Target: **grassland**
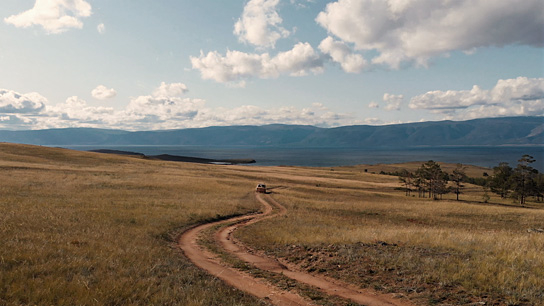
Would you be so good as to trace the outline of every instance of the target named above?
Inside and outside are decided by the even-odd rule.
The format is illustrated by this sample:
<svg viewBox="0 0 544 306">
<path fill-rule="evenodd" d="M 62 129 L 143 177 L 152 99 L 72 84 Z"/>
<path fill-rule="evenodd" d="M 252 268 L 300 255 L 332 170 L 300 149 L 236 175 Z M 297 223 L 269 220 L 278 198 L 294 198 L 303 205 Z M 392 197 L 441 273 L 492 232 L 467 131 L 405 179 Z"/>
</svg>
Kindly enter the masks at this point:
<svg viewBox="0 0 544 306">
<path fill-rule="evenodd" d="M 140 160 L 131 158 L 16 145 L 0 145 L 0 287 L 0 305 L 245 305 L 260 304 L 254 298 L 231 288 L 202 272 L 187 261 L 172 244 L 171 235 L 185 227 L 210 219 L 258 210 L 258 206 L 250 195 L 253 182 L 246 179 L 230 179 L 228 173 L 213 172 L 208 166 Z"/>
<path fill-rule="evenodd" d="M 455 201 L 454 194 L 441 201 L 408 197 L 395 189 L 396 177 L 355 172 L 350 168 L 328 170 L 329 180 L 292 183 L 273 196 L 289 207 L 286 217 L 268 220 L 243 229 L 238 233 L 238 238 L 255 248 L 286 259 L 311 272 L 319 273 L 382 291 L 400 293 L 423 305 L 462 305 L 484 301 L 488 305 L 544 305 L 544 234 L 528 233 L 529 229 L 544 228 L 544 212 L 542 203 L 531 203 L 531 209 L 518 207 L 509 200 L 501 200 L 493 196 L 490 203 L 482 203 L 482 190 L 476 186 L 468 186 L 460 201 Z"/>
<path fill-rule="evenodd" d="M 403 294 L 422 305 L 455 304 L 484 301 L 491 305 L 544 305 L 544 234 L 528 233 L 527 229 L 544 227 L 544 211 L 541 203 L 529 203 L 529 208 L 516 207 L 510 200 L 501 200 L 493 196 L 488 204 L 481 203 L 481 187 L 469 186 L 459 203 L 449 196 L 443 201 L 405 197 L 403 192 L 394 189 L 399 186 L 397 177 L 374 174 L 379 168 L 365 173 L 362 167 L 320 168 L 225 166 L 176 163 L 31 146 L 0 144 L 0 305 L 257 305 L 266 303 L 231 288 L 196 268 L 174 247 L 173 240 L 183 229 L 208 220 L 260 210 L 252 194 L 255 183 L 264 182 L 273 188 L 273 197 L 289 208 L 286 216 L 259 222 L 236 233 L 249 246 L 286 259 L 313 273 L 321 273 L 366 287 Z"/>
</svg>

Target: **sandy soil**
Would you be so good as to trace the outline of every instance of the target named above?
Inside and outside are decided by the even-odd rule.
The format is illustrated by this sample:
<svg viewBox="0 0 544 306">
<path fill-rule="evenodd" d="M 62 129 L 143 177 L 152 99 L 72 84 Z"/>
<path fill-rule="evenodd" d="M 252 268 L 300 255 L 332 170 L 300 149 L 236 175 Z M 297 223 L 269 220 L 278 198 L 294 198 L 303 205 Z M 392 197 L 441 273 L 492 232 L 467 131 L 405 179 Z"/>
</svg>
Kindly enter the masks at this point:
<svg viewBox="0 0 544 306">
<path fill-rule="evenodd" d="M 253 251 L 234 239 L 231 234 L 238 228 L 270 218 L 285 214 L 287 211 L 285 207 L 277 202 L 269 195 L 256 194 L 257 198 L 265 209 L 262 214 L 239 217 L 198 226 L 184 233 L 179 240 L 179 245 L 185 254 L 192 262 L 233 286 L 260 298 L 265 298 L 273 304 L 278 305 L 314 305 L 295 294 L 277 288 L 236 269 L 226 266 L 214 255 L 197 244 L 197 240 L 199 233 L 217 224 L 237 222 L 233 225 L 221 228 L 215 235 L 216 242 L 228 252 L 235 255 L 242 260 L 253 265 L 259 269 L 281 274 L 298 281 L 318 288 L 327 295 L 332 295 L 347 299 L 360 304 L 371 306 L 406 306 L 413 305 L 408 302 L 395 299 L 390 295 L 378 294 L 369 290 L 362 290 L 352 285 L 318 275 L 309 274 L 286 262 L 281 262 L 274 258 L 271 258 Z M 273 205 L 278 212 L 273 213 Z"/>
</svg>

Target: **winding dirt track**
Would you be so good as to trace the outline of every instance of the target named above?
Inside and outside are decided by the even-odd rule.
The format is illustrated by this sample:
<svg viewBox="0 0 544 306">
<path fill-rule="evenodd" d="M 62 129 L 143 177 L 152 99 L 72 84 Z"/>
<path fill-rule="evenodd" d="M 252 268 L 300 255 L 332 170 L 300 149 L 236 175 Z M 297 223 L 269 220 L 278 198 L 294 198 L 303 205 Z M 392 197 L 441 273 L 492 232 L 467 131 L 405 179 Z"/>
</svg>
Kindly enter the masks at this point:
<svg viewBox="0 0 544 306">
<path fill-rule="evenodd" d="M 359 289 L 351 285 L 335 280 L 321 276 L 312 275 L 299 270 L 294 266 L 263 255 L 257 255 L 253 252 L 249 252 L 247 248 L 233 238 L 232 234 L 237 228 L 249 225 L 270 218 L 285 214 L 288 210 L 268 195 L 256 194 L 257 199 L 264 207 L 263 213 L 243 216 L 201 225 L 187 231 L 179 238 L 178 243 L 183 252 L 194 264 L 226 282 L 227 284 L 249 293 L 257 297 L 265 299 L 276 305 L 313 305 L 312 303 L 293 293 L 284 291 L 248 274 L 227 266 L 219 260 L 217 256 L 198 245 L 197 241 L 200 233 L 215 225 L 235 222 L 235 224 L 219 229 L 215 236 L 217 243 L 228 252 L 235 255 L 242 260 L 253 265 L 259 269 L 281 274 L 298 281 L 318 288 L 324 293 L 345 298 L 357 303 L 370 306 L 411 306 L 408 302 L 397 300 L 387 295 L 379 295 L 371 291 Z M 277 207 L 278 212 L 273 214 L 273 206 Z"/>
</svg>

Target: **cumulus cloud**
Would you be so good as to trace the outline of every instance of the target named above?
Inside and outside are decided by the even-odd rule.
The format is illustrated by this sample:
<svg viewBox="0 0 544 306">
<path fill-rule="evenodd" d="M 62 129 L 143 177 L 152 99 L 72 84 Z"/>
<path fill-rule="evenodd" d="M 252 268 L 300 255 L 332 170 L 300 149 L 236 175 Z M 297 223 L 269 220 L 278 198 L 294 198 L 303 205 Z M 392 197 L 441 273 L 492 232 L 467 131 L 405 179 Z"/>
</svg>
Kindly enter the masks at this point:
<svg viewBox="0 0 544 306">
<path fill-rule="evenodd" d="M 188 91 L 187 87 L 185 84 L 181 83 L 170 83 L 168 84 L 164 82 L 162 82 L 160 86 L 154 90 L 153 95 L 156 97 L 175 97 L 180 96 Z"/>
<path fill-rule="evenodd" d="M 265 48 L 268 47 L 274 48 L 277 40 L 283 37 L 287 37 L 290 33 L 285 28 L 281 27 L 282 19 L 277 12 L 276 8 L 279 3 L 279 0 L 250 0 L 245 6 L 242 15 L 234 25 L 234 34 L 237 35 L 240 41 L 245 43 L 249 43 L 256 46 Z"/>
<path fill-rule="evenodd" d="M 117 93 L 113 88 L 109 89 L 103 85 L 100 85 L 91 91 L 92 96 L 96 99 L 103 100 L 115 97 Z"/>
<path fill-rule="evenodd" d="M 329 36 L 320 43 L 319 48 L 324 54 L 328 54 L 334 62 L 339 63 L 344 71 L 350 73 L 357 73 L 361 72 L 367 63 L 361 54 L 357 54 L 352 52 L 351 48 L 343 42 L 339 41 L 335 41 L 332 37 Z"/>
<path fill-rule="evenodd" d="M 100 34 L 104 34 L 106 30 L 105 25 L 102 23 L 101 23 L 97 26 L 97 30 Z"/>
<path fill-rule="evenodd" d="M 194 99 L 175 97 L 166 97 L 140 96 L 131 100 L 125 111 L 128 119 L 145 123 L 162 123 L 180 121 L 192 121 L 198 113 L 200 109 L 204 108 L 205 101 L 200 99 Z"/>
<path fill-rule="evenodd" d="M 88 124 L 93 123 L 99 124 L 106 123 L 112 123 L 116 121 L 114 108 L 108 107 L 96 107 L 88 106 L 86 101 L 76 96 L 69 97 L 64 103 L 58 104 L 54 106 L 48 106 L 46 109 L 46 115 L 51 117 L 50 121 L 56 119 L 62 121 L 73 121 L 84 126 L 88 126 Z"/>
<path fill-rule="evenodd" d="M 491 1 L 485 0 L 467 0 L 451 1 L 417 0 L 406 1 L 392 0 L 377 1 L 373 0 L 339 0 L 328 4 L 325 10 L 318 15 L 316 21 L 330 33 L 346 42 L 353 43 L 358 50 L 375 50 L 379 54 L 371 60 L 376 64 L 385 64 L 393 68 L 399 68 L 403 62 L 411 62 L 425 66 L 432 57 L 442 56 L 456 50 L 471 52 L 478 48 L 492 46 L 503 46 L 513 44 L 540 46 L 544 45 L 544 12 L 541 0 L 528 0 L 524 1 L 504 0 Z"/>
<path fill-rule="evenodd" d="M 383 97 L 383 101 L 386 105 L 384 109 L 388 111 L 396 110 L 400 110 L 404 98 L 403 95 L 395 95 L 386 93 Z"/>
<path fill-rule="evenodd" d="M 268 53 L 256 54 L 248 53 L 237 51 L 227 51 L 225 57 L 216 51 L 209 52 L 205 55 L 202 51 L 199 57 L 190 57 L 193 69 L 199 70 L 203 79 L 210 79 L 222 83 L 236 82 L 251 77 L 256 77 L 265 79 L 270 78 L 276 78 L 283 74 L 288 74 L 294 76 L 300 76 L 308 74 L 309 72 L 318 73 L 323 71 L 323 61 L 317 52 L 313 49 L 309 43 L 297 43 L 291 50 L 279 53 L 272 58 Z"/>
<path fill-rule="evenodd" d="M 75 28 L 79 29 L 84 26 L 80 19 L 91 15 L 92 11 L 91 5 L 87 2 L 83 0 L 36 0 L 33 8 L 19 14 L 10 16 L 4 19 L 6 23 L 11 24 L 19 28 L 25 28 L 36 25 L 42 26 L 47 33 L 54 34 L 64 32 L 71 28 Z"/>
<path fill-rule="evenodd" d="M 0 89 L 0 114 L 17 114 L 15 113 L 27 114 L 38 113 L 44 109 L 47 102 L 47 99 L 35 92 L 23 94 L 10 90 L 4 89 Z"/>
<path fill-rule="evenodd" d="M 445 115 L 447 119 L 469 119 L 485 117 L 512 116 L 539 116 L 544 114 L 544 78 L 535 78 L 520 77 L 513 79 L 499 80 L 495 86 L 489 90 L 485 90 L 475 85 L 471 90 L 450 91 L 433 91 L 420 95 L 414 97 L 410 100 L 409 107 L 413 109 L 423 109 L 432 111 L 432 112 Z"/>
</svg>

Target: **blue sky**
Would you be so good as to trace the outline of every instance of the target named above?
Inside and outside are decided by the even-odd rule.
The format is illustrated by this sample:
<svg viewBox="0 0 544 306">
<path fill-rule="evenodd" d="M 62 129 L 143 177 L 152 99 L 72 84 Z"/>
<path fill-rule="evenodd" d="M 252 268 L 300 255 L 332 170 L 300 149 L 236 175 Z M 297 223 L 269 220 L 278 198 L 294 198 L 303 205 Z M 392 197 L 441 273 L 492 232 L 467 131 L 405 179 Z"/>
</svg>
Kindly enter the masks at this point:
<svg viewBox="0 0 544 306">
<path fill-rule="evenodd" d="M 142 0 L 4 0 L 0 9 L 0 129 L 34 129 L 72 127 L 116 128 L 130 130 L 172 129 L 204 126 L 284 123 L 329 126 L 360 124 L 381 124 L 436 120 L 462 120 L 486 117 L 544 115 L 544 3 L 540 0 L 470 0 L 448 1 L 424 0 L 345 0 L 331 1 L 309 0 L 232 0 L 226 1 Z"/>
</svg>

